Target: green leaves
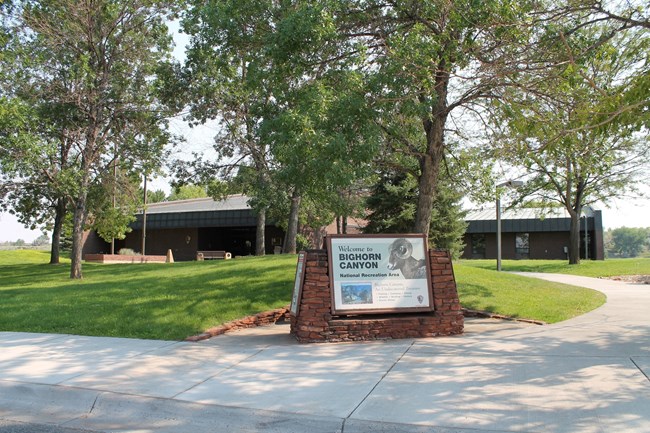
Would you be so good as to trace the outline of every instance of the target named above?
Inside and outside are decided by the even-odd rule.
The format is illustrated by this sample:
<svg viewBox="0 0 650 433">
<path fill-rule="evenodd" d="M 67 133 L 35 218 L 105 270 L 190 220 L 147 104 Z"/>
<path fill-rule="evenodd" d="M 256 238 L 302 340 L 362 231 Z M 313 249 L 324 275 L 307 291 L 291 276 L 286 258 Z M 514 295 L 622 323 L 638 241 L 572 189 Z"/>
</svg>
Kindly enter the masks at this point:
<svg viewBox="0 0 650 433">
<path fill-rule="evenodd" d="M 0 94 L 29 107 L 30 124 L 17 125 L 13 138 L 32 136 L 2 156 L 4 167 L 11 167 L 21 186 L 9 199 L 25 221 L 33 219 L 46 224 L 56 202 L 57 220 L 62 220 L 68 206 L 58 206 L 63 201 L 75 205 L 73 259 L 73 277 L 81 277 L 81 231 L 85 229 L 86 215 L 91 214 L 105 235 L 124 235 L 131 209 L 123 205 L 120 211 L 112 209 L 95 189 L 102 185 L 117 162 L 127 177 L 134 171 L 155 172 L 161 165 L 165 155 L 163 148 L 174 139 L 166 130 L 165 117 L 172 114 L 158 96 L 155 76 L 161 62 L 168 59 L 171 43 L 165 21 L 173 17 L 180 5 L 176 2 L 161 0 L 103 0 L 95 2 L 65 0 L 17 2 L 10 18 L 2 22 L 11 35 L 5 56 L 0 61 L 13 73 L 0 76 Z M 97 207 L 86 207 L 89 198 Z"/>
</svg>

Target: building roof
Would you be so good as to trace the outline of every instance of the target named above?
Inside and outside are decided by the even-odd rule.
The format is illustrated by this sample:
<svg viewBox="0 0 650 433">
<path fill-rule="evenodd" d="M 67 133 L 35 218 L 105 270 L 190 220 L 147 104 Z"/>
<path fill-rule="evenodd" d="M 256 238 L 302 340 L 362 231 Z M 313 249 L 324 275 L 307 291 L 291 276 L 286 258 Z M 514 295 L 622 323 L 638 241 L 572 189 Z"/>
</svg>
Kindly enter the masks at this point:
<svg viewBox="0 0 650 433">
<path fill-rule="evenodd" d="M 565 208 L 516 208 L 503 210 L 501 216 L 503 232 L 566 232 L 570 230 L 570 216 Z M 466 233 L 496 233 L 496 207 L 479 210 L 472 210 L 467 213 L 465 219 L 468 224 Z M 594 224 L 602 228 L 602 212 L 586 207 L 585 212 L 589 217 L 589 226 L 594 228 Z M 584 222 L 581 218 L 581 229 L 584 229 Z"/>
<path fill-rule="evenodd" d="M 217 201 L 212 198 L 203 198 L 154 203 L 147 206 L 147 229 L 155 229 L 191 228 L 210 227 L 248 227 L 256 225 L 256 217 L 251 207 L 248 203 L 249 198 L 243 194 L 229 196 L 223 200 Z M 131 229 L 140 230 L 143 226 L 143 212 L 136 214 L 136 220 L 130 224 Z"/>
<path fill-rule="evenodd" d="M 539 220 L 543 220 L 549 218 L 571 218 L 565 208 L 513 208 L 511 209 L 503 209 L 501 216 L 502 220 L 520 220 L 524 219 Z M 466 221 L 490 221 L 496 219 L 496 207 L 483 209 L 469 210 L 465 218 Z"/>
<path fill-rule="evenodd" d="M 147 205 L 147 214 L 177 213 L 198 212 L 223 211 L 248 210 L 252 209 L 248 203 L 249 197 L 241 194 L 228 196 L 223 200 L 217 201 L 210 197 L 154 203 Z"/>
<path fill-rule="evenodd" d="M 154 203 L 147 206 L 147 228 L 220 227 L 256 226 L 256 217 L 251 207 L 248 203 L 250 197 L 240 194 L 228 196 L 223 200 L 217 201 L 210 197 L 166 202 Z M 570 225 L 570 216 L 564 208 L 515 208 L 503 210 L 501 215 L 503 232 L 548 232 L 569 231 Z M 496 208 L 469 210 L 464 220 L 468 223 L 466 233 L 489 233 L 496 232 Z M 601 213 L 590 208 L 586 208 L 585 213 L 589 215 L 591 228 L 595 224 L 603 226 Z M 142 229 L 143 217 L 141 212 L 136 215 L 137 220 L 130 225 L 132 229 Z"/>
</svg>

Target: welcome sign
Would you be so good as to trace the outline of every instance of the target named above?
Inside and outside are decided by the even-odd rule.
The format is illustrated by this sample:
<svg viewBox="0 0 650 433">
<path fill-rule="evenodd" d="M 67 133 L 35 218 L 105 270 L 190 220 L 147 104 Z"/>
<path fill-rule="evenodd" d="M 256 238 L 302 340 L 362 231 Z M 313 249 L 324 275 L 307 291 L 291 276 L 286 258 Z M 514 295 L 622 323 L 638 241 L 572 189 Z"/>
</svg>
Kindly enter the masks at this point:
<svg viewBox="0 0 650 433">
<path fill-rule="evenodd" d="M 433 311 L 433 302 L 428 255 L 425 235 L 328 235 L 328 254 L 332 287 L 332 298 L 333 314 L 372 314 L 398 311 L 402 312 Z"/>
</svg>

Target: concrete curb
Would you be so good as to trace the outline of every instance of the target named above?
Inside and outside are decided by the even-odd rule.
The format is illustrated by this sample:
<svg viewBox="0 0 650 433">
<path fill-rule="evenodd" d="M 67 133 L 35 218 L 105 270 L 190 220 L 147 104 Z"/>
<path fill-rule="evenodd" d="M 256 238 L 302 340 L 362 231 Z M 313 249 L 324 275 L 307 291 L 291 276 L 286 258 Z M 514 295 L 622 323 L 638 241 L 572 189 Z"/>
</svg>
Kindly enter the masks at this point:
<svg viewBox="0 0 650 433">
<path fill-rule="evenodd" d="M 485 430 L 415 425 L 308 415 L 195 403 L 176 400 L 88 390 L 81 388 L 0 381 L 0 420 L 53 426 L 81 431 L 128 432 L 154 431 L 158 433 L 335 433 L 485 433 Z M 489 433 L 507 433 L 492 430 Z"/>
<path fill-rule="evenodd" d="M 462 428 L 455 428 L 395 423 L 349 419 L 345 423 L 343 433 L 513 433 L 512 431 L 498 430 L 481 430 Z M 518 433 L 529 433 L 524 431 Z"/>
<path fill-rule="evenodd" d="M 71 428 L 112 432 L 131 432 L 149 430 L 159 433 L 215 433 L 219 432 L 246 433 L 260 432 L 269 433 L 342 433 L 343 420 L 338 418 L 303 415 L 261 410 L 255 410 L 187 402 L 176 400 L 96 391 L 62 386 L 15 383 L 0 381 L 0 419 L 29 423 L 46 423 Z"/>
<path fill-rule="evenodd" d="M 39 423 L 45 420 L 52 424 L 60 425 L 71 421 L 92 411 L 94 405 L 101 392 L 89 390 L 57 386 L 4 381 L 0 381 L 0 418 L 23 422 L 32 422 Z"/>
</svg>

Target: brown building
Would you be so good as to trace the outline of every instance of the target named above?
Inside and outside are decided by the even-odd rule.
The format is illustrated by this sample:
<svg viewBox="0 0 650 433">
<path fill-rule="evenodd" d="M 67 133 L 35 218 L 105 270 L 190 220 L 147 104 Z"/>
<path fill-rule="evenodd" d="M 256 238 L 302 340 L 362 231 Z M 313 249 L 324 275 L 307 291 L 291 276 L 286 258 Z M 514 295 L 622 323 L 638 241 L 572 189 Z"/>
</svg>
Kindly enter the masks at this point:
<svg viewBox="0 0 650 433">
<path fill-rule="evenodd" d="M 501 218 L 502 246 L 502 259 L 568 259 L 570 220 L 568 213 L 562 209 L 534 209 L 513 209 L 504 211 Z M 478 211 L 470 211 L 465 218 L 468 225 L 464 238 L 465 247 L 462 258 L 470 259 L 474 258 L 497 259 L 497 234 L 496 209 Z M 604 260 L 604 251 L 602 217 L 601 211 L 587 208 L 582 218 L 580 230 L 581 236 L 580 258 Z"/>
<path fill-rule="evenodd" d="M 256 215 L 247 203 L 248 197 L 241 195 L 232 195 L 221 201 L 216 201 L 211 198 L 203 198 L 156 203 L 148 205 L 146 215 L 146 230 L 145 249 L 147 255 L 165 255 L 170 248 L 176 261 L 194 260 L 198 251 L 213 251 L 218 250 L 230 252 L 234 256 L 250 255 L 255 253 L 256 231 Z M 142 235 L 145 219 L 143 214 L 139 213 L 131 224 L 132 232 L 128 233 L 125 239 L 116 241 L 115 252 L 122 248 L 129 248 L 137 252 L 142 252 Z M 265 251 L 270 254 L 283 245 L 284 231 L 273 225 L 266 225 Z M 84 245 L 84 253 L 108 253 L 111 246 L 91 231 Z"/>
<path fill-rule="evenodd" d="M 175 260 L 195 260 L 197 251 L 228 251 L 234 256 L 252 255 L 255 250 L 256 216 L 248 204 L 248 196 L 234 195 L 218 202 L 210 198 L 203 198 L 150 204 L 147 209 L 145 250 L 147 255 L 164 255 L 171 248 Z M 502 215 L 502 259 L 567 259 L 570 219 L 567 213 L 560 209 L 517 209 L 504 211 Z M 494 209 L 469 212 L 466 218 L 468 225 L 464 238 L 465 248 L 462 258 L 477 258 L 496 259 L 496 218 Z M 603 232 L 601 212 L 589 208 L 581 220 L 581 258 L 604 260 Z M 145 220 L 141 212 L 131 226 L 133 231 L 123 240 L 116 241 L 115 251 L 128 247 L 136 252 L 142 252 L 142 231 Z M 265 250 L 268 255 L 281 250 L 285 232 L 270 222 L 266 227 Z M 89 232 L 86 237 L 83 253 L 110 253 L 110 244 L 105 242 L 93 232 Z M 314 244 L 322 243 L 323 235 L 336 232 L 342 229 L 334 223 L 325 229 L 304 234 L 312 238 Z M 365 221 L 348 218 L 346 233 L 359 233 Z"/>
</svg>

